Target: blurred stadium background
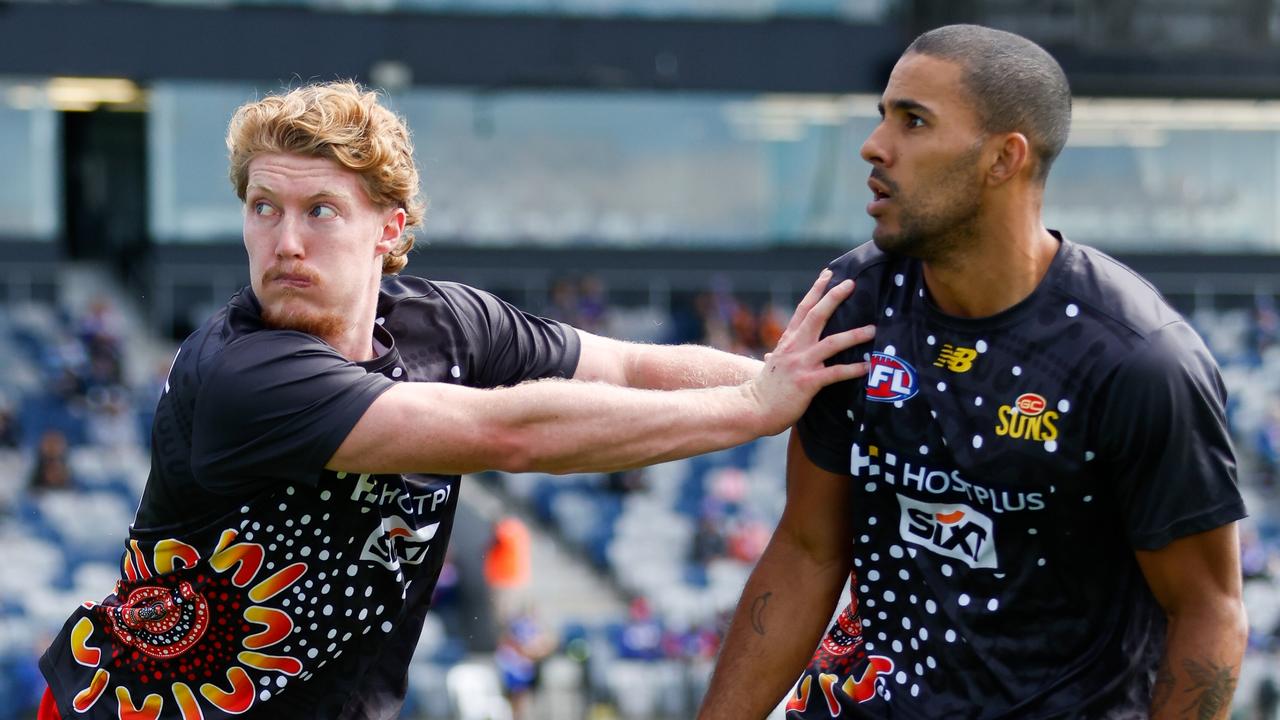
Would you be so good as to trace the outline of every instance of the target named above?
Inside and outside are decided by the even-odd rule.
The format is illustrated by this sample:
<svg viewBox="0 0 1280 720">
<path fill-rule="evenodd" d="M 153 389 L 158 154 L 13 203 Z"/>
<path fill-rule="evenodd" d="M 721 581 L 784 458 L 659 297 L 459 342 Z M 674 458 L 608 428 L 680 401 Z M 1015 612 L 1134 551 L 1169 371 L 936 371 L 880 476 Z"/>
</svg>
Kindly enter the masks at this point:
<svg viewBox="0 0 1280 720">
<path fill-rule="evenodd" d="M 1235 717 L 1276 719 L 1280 608 L 1280 314 L 1280 5 L 1274 0 L 207 0 L 0 2 L 0 613 L 0 719 L 29 717 L 41 687 L 34 659 L 75 604 L 110 590 L 122 540 L 147 471 L 150 414 L 176 343 L 247 280 L 222 137 L 232 109 L 246 100 L 304 80 L 352 77 L 384 90 L 413 128 L 431 211 L 408 272 L 473 283 L 527 308 L 605 334 L 648 341 L 701 342 L 752 354 L 770 346 L 784 314 L 824 262 L 869 237 L 861 143 L 876 120 L 875 99 L 902 47 L 923 29 L 954 21 L 977 21 L 1030 36 L 1061 59 L 1078 97 L 1071 141 L 1050 179 L 1046 215 L 1073 239 L 1103 247 L 1146 274 L 1193 321 L 1223 365 L 1249 509 L 1243 545 L 1251 639 Z M 721 628 L 783 505 L 781 438 L 710 456 L 609 476 L 482 476 L 468 481 L 449 566 L 412 667 L 406 718 L 599 720 L 691 717 L 705 687 Z"/>
</svg>

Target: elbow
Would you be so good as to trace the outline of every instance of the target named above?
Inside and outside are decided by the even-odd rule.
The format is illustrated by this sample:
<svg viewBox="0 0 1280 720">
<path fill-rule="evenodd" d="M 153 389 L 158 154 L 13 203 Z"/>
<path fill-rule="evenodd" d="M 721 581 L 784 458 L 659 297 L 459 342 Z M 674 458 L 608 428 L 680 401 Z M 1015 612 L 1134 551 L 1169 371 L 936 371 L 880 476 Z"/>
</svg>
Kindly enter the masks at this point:
<svg viewBox="0 0 1280 720">
<path fill-rule="evenodd" d="M 1248 637 L 1248 624 L 1246 607 L 1240 594 L 1231 593 L 1201 598 L 1197 601 L 1165 609 L 1170 629 L 1211 629 L 1212 633 L 1222 639 L 1229 639 L 1243 649 Z"/>
<path fill-rule="evenodd" d="M 495 469 L 502 472 L 516 474 L 534 472 L 540 470 L 537 462 L 529 454 L 517 452 L 513 453 L 509 452 L 503 454 L 499 462 L 495 464 Z"/>
<path fill-rule="evenodd" d="M 582 452 L 568 452 L 569 447 L 557 441 L 558 435 L 538 432 L 534 427 L 505 431 L 494 452 L 495 463 L 494 469 L 509 473 L 541 473 L 560 474 L 576 472 L 603 472 L 609 469 L 586 460 Z"/>
<path fill-rule="evenodd" d="M 1226 625 L 1226 629 L 1244 645 L 1247 644 L 1249 630 L 1248 625 L 1247 610 L 1242 598 L 1237 596 L 1229 604 Z"/>
</svg>

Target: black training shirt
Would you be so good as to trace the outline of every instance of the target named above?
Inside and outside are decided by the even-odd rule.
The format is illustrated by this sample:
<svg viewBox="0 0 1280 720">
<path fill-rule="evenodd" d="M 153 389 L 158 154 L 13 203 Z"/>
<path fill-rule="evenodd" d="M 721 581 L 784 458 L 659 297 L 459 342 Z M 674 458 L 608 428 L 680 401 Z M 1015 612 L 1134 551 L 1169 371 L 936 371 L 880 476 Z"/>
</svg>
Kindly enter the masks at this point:
<svg viewBox="0 0 1280 720">
<path fill-rule="evenodd" d="M 1164 619 L 1136 564 L 1134 550 L 1157 550 L 1175 539 L 1235 521 L 1245 515 L 1224 415 L 1225 390 L 1211 355 L 1191 328 L 1144 280 L 1106 255 L 1060 238 L 1059 251 L 1038 288 L 1020 304 L 989 318 L 964 320 L 941 313 L 928 298 L 919 261 L 882 253 L 869 242 L 833 262 L 833 283 L 852 277 L 857 288 L 828 324 L 829 333 L 876 323 L 876 340 L 837 360 L 870 359 L 868 376 L 823 390 L 797 427 L 804 448 L 813 463 L 852 482 L 852 603 L 836 619 L 790 698 L 787 718 L 1003 719 L 1086 718 L 1090 720 L 1146 717 L 1152 674 L 1164 646 Z"/>
<path fill-rule="evenodd" d="M 406 694 L 406 673 L 442 563 L 456 510 L 459 477 L 437 475 L 350 475 L 323 468 L 371 403 L 397 381 L 430 381 L 493 388 L 529 379 L 574 374 L 580 347 L 576 332 L 562 324 L 525 314 L 491 295 L 465 286 L 406 277 L 383 278 L 373 342 L 386 350 L 369 362 L 351 363 L 314 335 L 263 328 L 258 301 L 247 288 L 181 345 L 155 416 L 150 476 L 122 560 L 122 580 L 112 595 L 78 608 L 40 662 L 63 717 L 118 718 L 133 710 L 157 711 L 160 718 L 308 718 L 395 718 Z"/>
</svg>

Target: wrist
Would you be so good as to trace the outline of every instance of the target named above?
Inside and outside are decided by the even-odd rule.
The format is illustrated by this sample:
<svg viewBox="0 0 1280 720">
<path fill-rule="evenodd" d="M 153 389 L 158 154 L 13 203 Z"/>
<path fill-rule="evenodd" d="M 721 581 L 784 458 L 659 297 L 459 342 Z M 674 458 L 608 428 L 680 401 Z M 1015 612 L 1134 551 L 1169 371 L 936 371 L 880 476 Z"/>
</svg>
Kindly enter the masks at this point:
<svg viewBox="0 0 1280 720">
<path fill-rule="evenodd" d="M 770 424 L 773 420 L 773 414 L 768 411 L 759 384 L 759 376 L 737 386 L 742 408 L 734 411 L 731 425 L 736 425 L 746 430 L 751 435 L 746 441 L 775 433 Z"/>
</svg>

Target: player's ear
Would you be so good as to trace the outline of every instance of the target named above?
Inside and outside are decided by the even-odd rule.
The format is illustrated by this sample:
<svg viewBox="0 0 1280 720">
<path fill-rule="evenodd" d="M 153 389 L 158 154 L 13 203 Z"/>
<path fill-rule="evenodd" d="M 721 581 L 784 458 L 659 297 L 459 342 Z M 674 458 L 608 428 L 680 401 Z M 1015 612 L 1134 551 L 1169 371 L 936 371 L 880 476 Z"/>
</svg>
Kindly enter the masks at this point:
<svg viewBox="0 0 1280 720">
<path fill-rule="evenodd" d="M 407 212 L 402 208 L 395 208 L 388 211 L 376 249 L 377 254 L 381 255 L 391 251 L 397 247 L 403 234 L 407 219 Z"/>
<path fill-rule="evenodd" d="M 992 140 L 996 143 L 993 149 L 992 161 L 987 170 L 987 184 L 993 186 L 1001 185 L 1028 169 L 1031 162 L 1029 141 L 1023 133 L 1011 132 L 995 136 Z"/>
</svg>

